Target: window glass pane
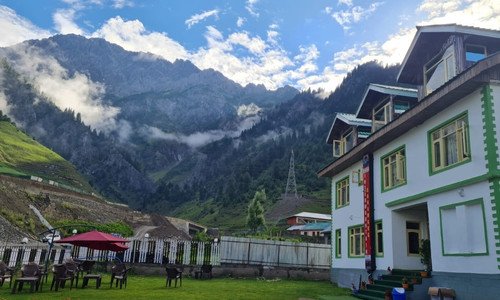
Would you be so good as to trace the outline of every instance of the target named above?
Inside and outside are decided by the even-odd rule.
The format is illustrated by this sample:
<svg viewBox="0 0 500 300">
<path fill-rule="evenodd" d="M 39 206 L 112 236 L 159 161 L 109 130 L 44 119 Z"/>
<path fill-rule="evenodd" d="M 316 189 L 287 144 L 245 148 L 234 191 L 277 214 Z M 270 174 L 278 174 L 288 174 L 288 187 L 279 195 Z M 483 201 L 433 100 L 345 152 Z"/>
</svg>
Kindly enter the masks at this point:
<svg viewBox="0 0 500 300">
<path fill-rule="evenodd" d="M 485 48 L 481 46 L 471 45 L 466 45 L 466 61 L 472 62 L 476 62 L 486 57 Z"/>
<path fill-rule="evenodd" d="M 408 232 L 408 253 L 411 254 L 419 254 L 419 234 L 418 232 L 414 232 L 410 231 L 412 232 Z"/>
<path fill-rule="evenodd" d="M 415 222 L 406 222 L 406 229 L 410 229 L 419 230 L 420 228 L 420 224 Z"/>
</svg>

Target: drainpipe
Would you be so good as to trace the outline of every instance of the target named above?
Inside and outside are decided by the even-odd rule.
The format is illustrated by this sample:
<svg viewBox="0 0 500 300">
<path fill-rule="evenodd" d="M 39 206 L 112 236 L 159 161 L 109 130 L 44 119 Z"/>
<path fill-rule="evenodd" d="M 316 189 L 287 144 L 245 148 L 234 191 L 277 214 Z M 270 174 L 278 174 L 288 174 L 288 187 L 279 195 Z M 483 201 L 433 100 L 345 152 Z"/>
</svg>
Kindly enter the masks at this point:
<svg viewBox="0 0 500 300">
<path fill-rule="evenodd" d="M 376 270 L 375 241 L 374 230 L 374 200 L 373 169 L 373 153 L 369 153 L 363 156 L 363 192 L 364 214 L 364 225 L 365 247 L 365 268 L 368 273 L 371 274 Z"/>
</svg>

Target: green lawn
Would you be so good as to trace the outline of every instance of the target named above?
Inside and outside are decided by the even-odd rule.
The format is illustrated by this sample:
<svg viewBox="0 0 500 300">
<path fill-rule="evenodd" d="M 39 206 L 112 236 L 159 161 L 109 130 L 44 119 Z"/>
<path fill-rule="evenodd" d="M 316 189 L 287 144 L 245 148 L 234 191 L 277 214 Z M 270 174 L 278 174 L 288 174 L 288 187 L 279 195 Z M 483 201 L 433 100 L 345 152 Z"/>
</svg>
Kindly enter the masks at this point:
<svg viewBox="0 0 500 300">
<path fill-rule="evenodd" d="M 0 288 L 0 299 L 62 299 L 66 300 L 87 299 L 123 299 L 214 299 L 218 300 L 231 299 L 320 299 L 349 300 L 356 299 L 349 296 L 350 290 L 339 288 L 326 281 L 283 280 L 277 279 L 272 280 L 256 279 L 233 279 L 229 278 L 206 280 L 183 279 L 183 286 L 175 288 L 165 288 L 165 277 L 155 276 L 129 276 L 127 289 L 109 288 L 109 276 L 104 276 L 101 288 L 96 290 L 94 281 L 89 282 L 89 287 L 83 289 L 79 288 L 71 290 L 67 287 L 57 292 L 50 290 L 50 277 L 48 283 L 43 285 L 43 292 L 30 294 L 29 286 L 25 286 L 20 294 L 11 294 L 7 284 Z"/>
</svg>

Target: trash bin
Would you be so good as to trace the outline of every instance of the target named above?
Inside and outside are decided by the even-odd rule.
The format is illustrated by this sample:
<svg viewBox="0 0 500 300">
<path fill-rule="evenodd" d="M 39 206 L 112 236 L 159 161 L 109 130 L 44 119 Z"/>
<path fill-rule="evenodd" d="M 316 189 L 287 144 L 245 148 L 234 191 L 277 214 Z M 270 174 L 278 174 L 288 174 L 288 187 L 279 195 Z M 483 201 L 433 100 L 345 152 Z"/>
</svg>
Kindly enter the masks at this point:
<svg viewBox="0 0 500 300">
<path fill-rule="evenodd" d="M 406 298 L 405 289 L 401 287 L 397 288 L 393 288 L 392 293 L 392 299 L 395 300 L 406 300 Z"/>
</svg>

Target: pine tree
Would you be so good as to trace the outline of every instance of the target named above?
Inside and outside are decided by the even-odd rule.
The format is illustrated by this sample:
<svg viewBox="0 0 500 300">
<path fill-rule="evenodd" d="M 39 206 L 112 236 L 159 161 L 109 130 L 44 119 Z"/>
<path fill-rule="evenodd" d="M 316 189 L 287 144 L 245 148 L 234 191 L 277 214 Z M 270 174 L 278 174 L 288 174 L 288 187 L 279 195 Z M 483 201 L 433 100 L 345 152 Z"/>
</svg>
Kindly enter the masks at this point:
<svg viewBox="0 0 500 300">
<path fill-rule="evenodd" d="M 262 204 L 266 201 L 267 197 L 265 191 L 266 190 L 256 191 L 256 192 L 253 198 L 248 207 L 247 222 L 248 227 L 255 233 L 260 226 L 265 227 L 264 209 Z"/>
</svg>

